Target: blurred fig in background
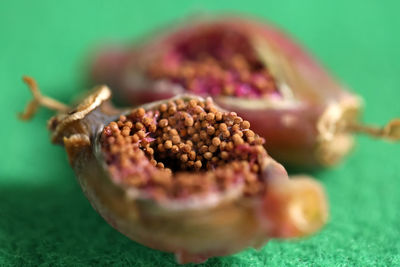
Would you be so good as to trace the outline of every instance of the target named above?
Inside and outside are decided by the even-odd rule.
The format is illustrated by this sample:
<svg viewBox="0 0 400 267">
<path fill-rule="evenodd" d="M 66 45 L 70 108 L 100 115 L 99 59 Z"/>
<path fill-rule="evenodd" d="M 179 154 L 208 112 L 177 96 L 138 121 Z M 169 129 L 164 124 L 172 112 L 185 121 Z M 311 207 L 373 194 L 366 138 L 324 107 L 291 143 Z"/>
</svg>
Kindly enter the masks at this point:
<svg viewBox="0 0 400 267">
<path fill-rule="evenodd" d="M 305 177 L 289 179 L 284 168 L 269 156 L 262 145 L 264 140 L 252 131 L 249 124 L 233 112 L 224 111 L 214 104 L 212 100 L 190 95 L 178 96 L 168 100 L 146 104 L 139 107 L 122 110 L 114 109 L 109 102 L 111 93 L 107 86 L 98 86 L 78 106 L 70 107 L 41 95 L 33 79 L 26 77 L 25 81 L 30 85 L 35 97 L 20 118 L 29 120 L 40 105 L 56 110 L 58 114 L 51 118 L 48 125 L 53 143 L 63 145 L 83 191 L 93 206 L 109 224 L 133 240 L 152 248 L 175 253 L 178 263 L 202 262 L 212 257 L 232 254 L 248 247 L 260 247 L 271 238 L 289 238 L 306 236 L 319 230 L 327 221 L 327 205 L 323 190 L 319 183 Z"/>
<path fill-rule="evenodd" d="M 222 107 L 235 112 L 250 122 L 254 131 L 266 139 L 266 148 L 271 155 L 285 165 L 303 168 L 312 168 L 337 164 L 351 149 L 354 142 L 353 134 L 359 132 L 390 140 L 398 140 L 400 136 L 400 121 L 395 119 L 382 128 L 364 126 L 359 121 L 362 104 L 361 98 L 350 92 L 338 82 L 305 51 L 289 37 L 270 25 L 252 20 L 236 17 L 226 17 L 221 19 L 185 21 L 181 26 L 158 33 L 153 38 L 136 43 L 132 46 L 109 47 L 97 53 L 92 63 L 91 78 L 96 83 L 105 83 L 113 87 L 117 97 L 126 103 L 139 104 L 167 98 L 182 93 L 188 93 L 212 97 Z"/>
</svg>

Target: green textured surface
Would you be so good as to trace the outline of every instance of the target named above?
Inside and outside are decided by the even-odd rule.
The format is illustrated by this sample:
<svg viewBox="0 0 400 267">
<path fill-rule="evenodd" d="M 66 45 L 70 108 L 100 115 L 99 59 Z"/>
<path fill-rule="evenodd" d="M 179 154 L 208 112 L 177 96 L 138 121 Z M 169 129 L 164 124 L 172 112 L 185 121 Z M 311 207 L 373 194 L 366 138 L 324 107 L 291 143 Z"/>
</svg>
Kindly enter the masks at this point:
<svg viewBox="0 0 400 267">
<path fill-rule="evenodd" d="M 72 266 L 97 265 L 174 266 L 173 255 L 151 250 L 129 240 L 106 224 L 85 199 L 68 164 L 62 148 L 50 145 L 44 121 L 52 114 L 42 109 L 31 123 L 24 124 L 16 120 L 15 113 L 22 109 L 31 96 L 21 81 L 22 73 L 36 77 L 45 92 L 66 102 L 83 89 L 84 58 L 92 46 L 104 40 L 127 40 L 138 37 L 163 24 L 191 14 L 210 12 L 235 11 L 267 18 L 297 37 L 306 46 L 333 72 L 364 98 L 367 104 L 364 120 L 381 124 L 394 116 L 400 116 L 400 34 L 399 1 L 283 1 L 271 3 L 264 1 L 210 1 L 199 2 L 187 1 L 0 1 L 0 120 L 2 124 L 0 132 L 1 147 L 0 160 L 0 266 L 17 265 Z M 360 137 L 354 153 L 339 167 L 313 174 L 326 186 L 331 205 L 331 219 L 326 228 L 316 236 L 300 242 L 271 241 L 260 252 L 250 249 L 230 257 L 209 260 L 206 266 L 270 266 L 289 265 L 312 266 L 384 265 L 389 266 L 400 265 L 400 146 Z"/>
</svg>

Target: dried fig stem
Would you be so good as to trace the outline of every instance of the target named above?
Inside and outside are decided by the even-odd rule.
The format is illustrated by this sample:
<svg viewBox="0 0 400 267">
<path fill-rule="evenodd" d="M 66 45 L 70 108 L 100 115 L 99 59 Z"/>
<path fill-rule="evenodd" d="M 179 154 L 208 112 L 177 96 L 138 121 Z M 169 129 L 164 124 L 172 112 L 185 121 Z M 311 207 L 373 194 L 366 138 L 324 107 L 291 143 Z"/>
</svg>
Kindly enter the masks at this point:
<svg viewBox="0 0 400 267">
<path fill-rule="evenodd" d="M 43 106 L 49 109 L 54 110 L 60 112 L 65 112 L 70 109 L 68 106 L 56 100 L 42 95 L 40 91 L 36 81 L 32 78 L 28 76 L 23 76 L 23 81 L 27 84 L 33 95 L 34 99 L 29 102 L 25 108 L 24 112 L 17 114 L 21 120 L 30 120 L 35 114 L 40 106 Z"/>
<path fill-rule="evenodd" d="M 373 137 L 385 139 L 392 141 L 400 141 L 400 119 L 393 119 L 383 127 L 379 127 L 366 125 L 358 123 L 355 123 L 348 125 L 348 130 L 355 133 L 362 133 Z"/>
</svg>

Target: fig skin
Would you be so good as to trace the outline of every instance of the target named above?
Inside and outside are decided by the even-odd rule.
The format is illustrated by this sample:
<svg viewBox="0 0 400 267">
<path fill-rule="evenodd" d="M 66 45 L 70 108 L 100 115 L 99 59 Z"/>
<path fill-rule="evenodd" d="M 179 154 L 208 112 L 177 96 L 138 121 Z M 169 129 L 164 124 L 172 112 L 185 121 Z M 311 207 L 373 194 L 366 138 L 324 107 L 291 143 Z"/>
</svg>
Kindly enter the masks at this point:
<svg viewBox="0 0 400 267">
<path fill-rule="evenodd" d="M 179 263 L 202 262 L 212 257 L 232 254 L 248 247 L 259 248 L 271 238 L 285 238 L 306 236 L 319 230 L 327 221 L 327 206 L 323 189 L 318 183 L 307 177 L 289 179 L 284 167 L 268 156 L 262 160 L 262 174 L 267 188 L 264 194 L 248 197 L 242 196 L 240 187 L 233 187 L 221 194 L 194 199 L 171 199 L 159 201 L 143 196 L 139 189 L 121 184 L 111 177 L 104 160 L 99 139 L 104 126 L 129 112 L 115 109 L 110 103 L 111 91 L 105 86 L 98 86 L 76 108 L 68 108 L 52 100 L 52 104 L 47 103 L 49 99 L 37 93 L 22 118 L 29 119 L 38 106 L 41 105 L 60 110 L 58 114 L 50 119 L 48 124 L 52 142 L 65 147 L 70 163 L 76 174 L 83 191 L 95 210 L 113 227 L 131 239 L 151 248 L 174 253 Z M 144 110 L 150 109 L 167 101 L 143 105 Z M 32 87 L 36 87 L 33 80 L 25 78 Z M 202 99 L 194 96 L 178 96 L 183 99 L 193 98 Z"/>
<path fill-rule="evenodd" d="M 227 96 L 213 96 L 215 102 L 225 109 L 234 111 L 250 122 L 255 131 L 267 140 L 266 147 L 270 155 L 286 166 L 304 169 L 316 168 L 335 165 L 352 149 L 354 141 L 353 134 L 350 129 L 353 124 L 357 126 L 362 106 L 362 100 L 339 83 L 298 44 L 288 36 L 270 25 L 250 19 L 237 17 L 225 17 L 221 19 L 204 19 L 188 21 L 181 27 L 177 27 L 136 44 L 131 47 L 109 47 L 98 53 L 92 63 L 91 78 L 95 83 L 102 82 L 113 87 L 118 98 L 130 104 L 139 104 L 167 98 L 185 92 L 185 88 L 166 80 L 155 80 L 146 75 L 146 71 L 153 60 L 166 54 L 179 42 L 209 29 L 218 28 L 237 31 L 248 38 L 260 59 L 271 72 L 283 97 L 279 99 L 270 98 L 250 99 Z"/>
</svg>

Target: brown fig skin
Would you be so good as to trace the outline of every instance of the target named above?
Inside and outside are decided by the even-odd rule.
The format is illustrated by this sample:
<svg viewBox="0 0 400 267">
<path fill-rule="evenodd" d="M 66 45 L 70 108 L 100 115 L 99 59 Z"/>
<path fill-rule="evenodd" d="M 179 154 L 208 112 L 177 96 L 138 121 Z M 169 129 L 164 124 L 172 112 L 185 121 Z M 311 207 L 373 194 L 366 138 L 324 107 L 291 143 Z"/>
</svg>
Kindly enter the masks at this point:
<svg viewBox="0 0 400 267">
<path fill-rule="evenodd" d="M 94 208 L 110 225 L 133 240 L 151 248 L 174 253 L 179 263 L 202 262 L 212 257 L 232 254 L 248 247 L 260 247 L 271 238 L 286 238 L 307 236 L 319 230 L 327 222 L 327 205 L 323 189 L 318 183 L 309 178 L 289 179 L 284 168 L 265 153 L 261 160 L 260 178 L 264 181 L 266 190 L 261 194 L 250 196 L 245 196 L 240 185 L 230 187 L 225 191 L 194 198 L 156 200 L 147 196 L 138 188 L 118 182 L 110 173 L 105 162 L 100 140 L 105 125 L 130 112 L 114 109 L 109 102 L 111 93 L 107 86 L 98 86 L 79 104 L 74 109 L 41 95 L 34 80 L 28 77 L 24 77 L 36 98 L 29 103 L 26 112 L 19 116 L 23 119 L 29 119 L 40 105 L 60 111 L 48 123 L 52 142 L 64 146 L 70 163 L 76 174 L 83 191 Z M 161 105 L 162 101 L 141 106 L 146 110 L 150 110 Z M 203 99 L 196 96 L 180 96 L 173 99 L 196 99 L 203 102 Z"/>
<path fill-rule="evenodd" d="M 253 52 L 272 75 L 280 98 L 266 96 L 255 98 L 211 94 L 217 104 L 226 109 L 234 111 L 250 122 L 255 131 L 267 140 L 266 147 L 269 153 L 277 160 L 287 166 L 305 169 L 335 165 L 352 149 L 354 141 L 353 133 L 360 132 L 392 140 L 400 140 L 399 134 L 387 134 L 391 132 L 399 132 L 400 120 L 394 120 L 383 129 L 360 126 L 359 121 L 362 105 L 361 98 L 350 92 L 321 67 L 305 50 L 283 33 L 271 26 L 254 20 L 235 17 L 227 17 L 220 19 L 200 20 L 190 21 L 179 27 L 128 48 L 110 48 L 99 54 L 92 64 L 91 75 L 93 81 L 111 85 L 120 99 L 131 104 L 140 104 L 166 98 L 189 91 L 180 82 L 180 78 L 173 79 L 154 77 L 148 74 L 151 67 L 156 62 L 166 60 L 171 55 L 176 57 L 174 49 L 208 34 L 217 31 L 223 34 L 234 32 L 247 40 Z M 218 45 L 213 39 L 205 37 L 205 50 Z M 168 60 L 164 68 L 168 71 Z M 199 93 L 203 96 L 208 94 Z"/>
</svg>

